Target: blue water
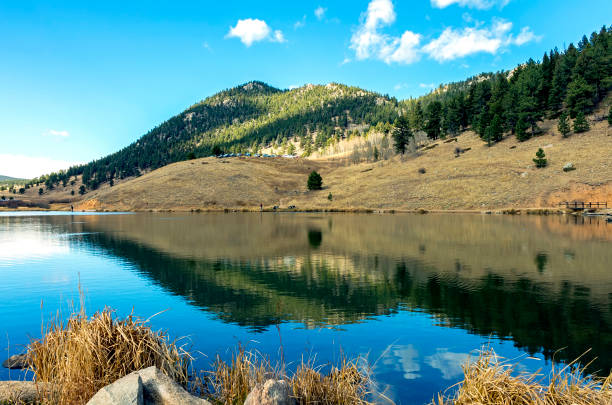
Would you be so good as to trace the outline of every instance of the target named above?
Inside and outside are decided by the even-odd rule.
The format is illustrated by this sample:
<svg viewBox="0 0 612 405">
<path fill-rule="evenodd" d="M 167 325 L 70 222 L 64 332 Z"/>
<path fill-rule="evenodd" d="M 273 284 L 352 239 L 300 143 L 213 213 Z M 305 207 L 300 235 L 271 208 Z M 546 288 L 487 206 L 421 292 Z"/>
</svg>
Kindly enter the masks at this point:
<svg viewBox="0 0 612 405">
<path fill-rule="evenodd" d="M 165 311 L 151 319 L 152 327 L 166 330 L 173 338 L 182 338 L 197 355 L 196 368 L 206 368 L 217 353 L 226 359 L 239 343 L 279 359 L 281 349 L 290 368 L 306 357 L 323 364 L 336 361 L 342 355 L 367 357 L 377 389 L 399 404 L 422 404 L 461 379 L 461 364 L 486 344 L 503 357 L 521 360 L 521 369 L 548 371 L 554 351 L 566 347 L 555 359 L 567 362 L 591 347 L 597 370 L 610 371 L 612 290 L 610 226 L 602 221 L 572 221 L 559 217 L 546 218 L 465 216 L 258 214 L 126 214 L 0 213 L 0 345 L 3 357 L 20 351 L 33 338 L 41 336 L 41 322 L 79 302 L 79 281 L 84 290 L 89 314 L 110 305 L 121 316 L 133 312 L 143 318 Z M 0 368 L 0 379 L 18 378 L 21 373 Z"/>
</svg>

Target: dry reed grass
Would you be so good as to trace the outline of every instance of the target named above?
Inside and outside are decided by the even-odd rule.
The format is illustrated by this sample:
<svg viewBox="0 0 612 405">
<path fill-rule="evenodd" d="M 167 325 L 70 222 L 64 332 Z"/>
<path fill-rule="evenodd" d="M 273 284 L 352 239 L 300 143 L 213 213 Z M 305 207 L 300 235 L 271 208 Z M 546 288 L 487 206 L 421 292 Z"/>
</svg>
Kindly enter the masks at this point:
<svg viewBox="0 0 612 405">
<path fill-rule="evenodd" d="M 517 364 L 503 361 L 490 348 L 482 351 L 479 357 L 474 361 L 463 366 L 464 380 L 451 388 L 459 387 L 455 393 L 446 397 L 442 393 L 433 401 L 433 405 L 547 405 L 612 405 L 612 374 L 606 378 L 600 378 L 586 375 L 578 368 L 571 364 L 559 369 L 553 369 L 548 383 L 544 383 L 544 377 L 538 372 L 530 373 L 517 371 Z"/>
<path fill-rule="evenodd" d="M 78 404 L 85 403 L 101 388 L 130 373 L 154 365 L 176 381 L 186 386 L 189 379 L 189 368 L 191 361 L 189 354 L 174 342 L 170 342 L 166 334 L 160 331 L 154 332 L 148 325 L 148 320 L 142 320 L 131 315 L 124 319 L 118 319 L 111 309 L 106 308 L 88 318 L 83 310 L 74 313 L 64 322 L 60 318 L 50 321 L 43 333 L 41 339 L 32 341 L 29 348 L 30 367 L 37 382 L 53 383 L 54 389 L 54 398 L 46 398 L 51 402 L 61 404 Z"/>
<path fill-rule="evenodd" d="M 343 357 L 338 366 L 330 366 L 330 371 L 326 373 L 322 372 L 324 366 L 315 366 L 313 361 L 302 362 L 294 373 L 286 374 L 282 365 L 273 365 L 268 358 L 257 352 L 247 352 L 242 347 L 233 355 L 229 365 L 218 357 L 208 379 L 208 393 L 211 399 L 217 403 L 230 405 L 243 403 L 249 392 L 269 379 L 285 379 L 291 388 L 293 396 L 299 405 L 367 405 L 369 378 L 360 371 L 356 361 L 350 361 Z"/>
</svg>

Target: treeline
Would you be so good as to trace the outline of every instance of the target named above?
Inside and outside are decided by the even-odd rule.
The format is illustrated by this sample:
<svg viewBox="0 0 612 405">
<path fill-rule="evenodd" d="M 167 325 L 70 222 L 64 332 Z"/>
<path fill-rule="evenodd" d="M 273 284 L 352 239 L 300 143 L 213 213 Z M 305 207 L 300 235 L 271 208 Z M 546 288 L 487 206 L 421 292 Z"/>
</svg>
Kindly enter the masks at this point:
<svg viewBox="0 0 612 405">
<path fill-rule="evenodd" d="M 541 61 L 537 62 L 532 59 L 510 71 L 483 74 L 462 82 L 440 87 L 429 95 L 402 103 L 411 129 L 415 131 L 424 130 L 432 140 L 448 134 L 453 135 L 470 127 L 484 140 L 490 144 L 501 140 L 506 132 L 514 134 L 519 140 L 523 141 L 539 133 L 538 122 L 545 118 L 555 118 L 565 112 L 581 121 L 606 95 L 612 84 L 612 29 L 604 27 L 598 32 L 593 32 L 589 38 L 584 36 L 576 47 L 571 43 L 563 53 L 556 49 L 544 54 Z"/>
<path fill-rule="evenodd" d="M 426 96 L 399 102 L 394 98 L 353 87 L 332 83 L 325 86 L 308 85 L 292 90 L 280 90 L 261 82 L 252 82 L 217 93 L 158 126 L 130 145 L 106 157 L 32 180 L 29 185 L 45 184 L 47 188 L 74 182 L 79 175 L 87 189 L 95 189 L 104 181 L 113 186 L 115 179 L 138 176 L 145 172 L 181 160 L 225 153 L 257 152 L 272 145 L 295 148 L 289 140 L 296 140 L 306 156 L 318 149 L 328 147 L 350 135 L 360 135 L 382 124 L 386 129 L 400 117 L 399 123 L 403 128 L 396 141 L 412 137 L 414 132 L 423 131 L 431 139 L 455 135 L 470 127 L 485 141 L 491 144 L 499 141 L 508 133 L 516 135 L 521 142 L 539 133 L 538 122 L 547 117 L 554 118 L 566 113 L 580 121 L 605 97 L 612 84 L 612 29 L 604 27 L 576 45 L 571 44 L 562 52 L 554 49 L 544 54 L 541 61 L 530 60 L 510 71 L 482 74 L 463 81 L 441 86 Z M 395 147 L 399 153 L 406 149 Z"/>
</svg>

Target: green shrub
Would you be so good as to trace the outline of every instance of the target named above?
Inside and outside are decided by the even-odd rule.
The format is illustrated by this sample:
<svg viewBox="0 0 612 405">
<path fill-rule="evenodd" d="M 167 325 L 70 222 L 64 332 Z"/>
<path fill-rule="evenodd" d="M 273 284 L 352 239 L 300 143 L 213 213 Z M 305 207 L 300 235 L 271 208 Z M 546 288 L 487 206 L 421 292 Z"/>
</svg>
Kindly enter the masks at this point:
<svg viewBox="0 0 612 405">
<path fill-rule="evenodd" d="M 535 163 L 537 168 L 543 168 L 547 166 L 547 159 L 545 158 L 545 154 L 542 148 L 539 148 L 537 152 L 536 153 L 536 158 L 533 159 L 534 163 Z"/>
<path fill-rule="evenodd" d="M 307 186 L 308 190 L 318 190 L 322 189 L 322 177 L 317 172 L 313 170 L 310 174 L 307 181 Z"/>
</svg>

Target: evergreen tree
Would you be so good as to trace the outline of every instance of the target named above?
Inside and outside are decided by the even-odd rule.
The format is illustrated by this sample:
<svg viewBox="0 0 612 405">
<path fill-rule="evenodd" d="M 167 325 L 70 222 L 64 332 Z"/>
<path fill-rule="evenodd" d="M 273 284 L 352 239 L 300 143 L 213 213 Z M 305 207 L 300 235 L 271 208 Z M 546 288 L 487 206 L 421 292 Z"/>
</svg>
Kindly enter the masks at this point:
<svg viewBox="0 0 612 405">
<path fill-rule="evenodd" d="M 503 132 L 500 115 L 495 115 L 491 121 L 490 125 L 486 128 L 486 140 L 489 146 L 494 142 L 500 142 L 503 138 Z"/>
<path fill-rule="evenodd" d="M 558 58 L 554 68 L 552 85 L 549 96 L 549 109 L 554 113 L 558 112 L 562 107 L 563 100 L 565 99 L 567 87 L 571 79 L 572 71 L 575 65 L 577 57 L 577 51 L 573 44 L 570 44 L 567 50 L 562 56 Z"/>
<path fill-rule="evenodd" d="M 442 112 L 442 104 L 438 101 L 432 101 L 427 107 L 427 111 L 426 118 L 425 131 L 430 139 L 437 139 L 441 136 Z"/>
<path fill-rule="evenodd" d="M 537 64 L 531 59 L 521 73 L 517 80 L 517 84 L 519 96 L 518 101 L 518 109 L 524 122 L 531 127 L 531 136 L 535 135 L 538 129 L 537 122 L 543 117 L 543 112 L 540 107 L 540 101 L 537 95 L 540 93 L 542 84 L 542 74 Z"/>
<path fill-rule="evenodd" d="M 409 141 L 413 136 L 408 119 L 402 115 L 396 119 L 392 133 L 392 135 L 394 142 L 394 147 L 397 153 L 405 154 L 406 148 Z"/>
<path fill-rule="evenodd" d="M 558 125 L 557 124 L 558 131 L 564 136 L 562 137 L 567 137 L 570 132 L 570 128 L 568 116 L 567 112 L 562 112 L 559 118 Z"/>
<path fill-rule="evenodd" d="M 410 114 L 410 124 L 411 128 L 415 131 L 419 131 L 424 129 L 424 114 L 420 100 L 415 103 L 413 108 Z"/>
<path fill-rule="evenodd" d="M 610 105 L 610 107 L 608 111 L 608 116 L 607 118 L 609 125 L 612 125 L 612 105 Z"/>
<path fill-rule="evenodd" d="M 588 131 L 590 128 L 590 126 L 588 122 L 585 117 L 584 113 L 581 110 L 576 116 L 576 117 L 573 124 L 573 129 L 575 133 L 580 133 Z"/>
<path fill-rule="evenodd" d="M 44 192 L 43 188 L 39 188 L 38 193 L 40 195 L 42 195 Z"/>
<path fill-rule="evenodd" d="M 536 153 L 536 158 L 533 159 L 534 163 L 535 163 L 537 168 L 543 168 L 547 166 L 547 159 L 545 158 L 545 154 L 542 148 L 539 148 L 537 152 Z"/>
<path fill-rule="evenodd" d="M 526 132 L 528 127 L 523 118 L 519 116 L 519 118 L 516 124 L 516 129 L 515 133 L 518 141 L 522 142 L 529 139 L 530 135 Z"/>
<path fill-rule="evenodd" d="M 451 98 L 448 103 L 446 107 L 446 112 L 444 116 L 444 126 L 446 131 L 452 135 L 457 134 L 461 128 L 462 124 L 462 107 L 459 94 Z"/>
<path fill-rule="evenodd" d="M 313 170 L 310 174 L 307 181 L 307 186 L 308 190 L 318 190 L 322 189 L 322 177 L 317 172 Z"/>
<path fill-rule="evenodd" d="M 565 102 L 570 112 L 570 117 L 575 118 L 579 112 L 585 112 L 591 109 L 593 105 L 593 96 L 594 90 L 592 86 L 590 86 L 582 76 L 576 76 L 568 86 Z"/>
<path fill-rule="evenodd" d="M 81 185 L 79 189 L 79 193 L 80 195 L 84 195 L 86 192 L 86 187 L 83 185 Z"/>
</svg>

